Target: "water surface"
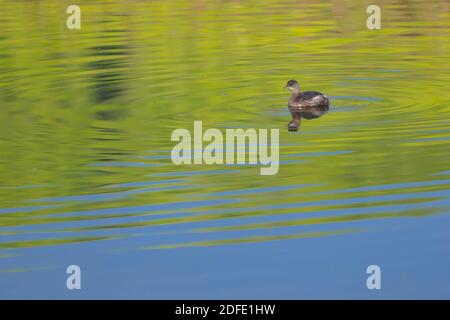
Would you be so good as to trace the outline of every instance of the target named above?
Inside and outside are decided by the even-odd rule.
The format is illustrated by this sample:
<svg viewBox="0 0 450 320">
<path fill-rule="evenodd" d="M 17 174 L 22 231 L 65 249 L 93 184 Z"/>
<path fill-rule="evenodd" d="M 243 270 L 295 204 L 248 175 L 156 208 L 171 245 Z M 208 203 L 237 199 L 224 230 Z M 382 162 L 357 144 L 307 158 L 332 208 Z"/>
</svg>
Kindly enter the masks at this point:
<svg viewBox="0 0 450 320">
<path fill-rule="evenodd" d="M 450 66 L 450 17 L 448 1 L 377 1 L 382 9 L 382 30 L 366 30 L 366 1 L 77 1 L 82 10 L 82 30 L 67 30 L 65 8 L 71 3 L 63 1 L 1 1 L 0 36 L 0 298 L 146 298 L 156 299 L 235 298 L 450 298 L 450 162 Z M 278 175 L 261 177 L 258 166 L 206 165 L 174 166 L 170 159 L 172 131 L 178 128 L 193 130 L 193 120 L 202 120 L 204 128 L 280 128 L 280 167 Z M 288 133 L 287 92 L 282 89 L 288 79 L 297 79 L 305 90 L 323 91 L 331 98 L 331 111 L 317 120 L 303 121 L 299 133 Z M 78 264 L 82 270 L 82 291 L 68 291 L 65 286 L 67 265 Z M 373 263 L 382 268 L 382 291 L 366 289 L 366 268 Z"/>
</svg>

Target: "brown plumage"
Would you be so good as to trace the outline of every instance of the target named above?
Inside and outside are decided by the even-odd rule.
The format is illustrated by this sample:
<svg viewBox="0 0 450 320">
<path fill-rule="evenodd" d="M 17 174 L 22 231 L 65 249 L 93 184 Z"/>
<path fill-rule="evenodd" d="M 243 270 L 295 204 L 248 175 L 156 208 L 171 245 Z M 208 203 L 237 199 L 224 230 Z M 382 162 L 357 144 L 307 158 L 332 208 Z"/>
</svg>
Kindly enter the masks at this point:
<svg viewBox="0 0 450 320">
<path fill-rule="evenodd" d="M 311 91 L 301 92 L 299 84 L 296 80 L 290 80 L 285 87 L 293 92 L 288 102 L 288 107 L 290 112 L 292 116 L 292 121 L 288 125 L 288 131 L 297 131 L 300 125 L 301 118 L 310 119 L 318 118 L 329 110 L 329 100 L 327 96 L 315 91 Z"/>
</svg>

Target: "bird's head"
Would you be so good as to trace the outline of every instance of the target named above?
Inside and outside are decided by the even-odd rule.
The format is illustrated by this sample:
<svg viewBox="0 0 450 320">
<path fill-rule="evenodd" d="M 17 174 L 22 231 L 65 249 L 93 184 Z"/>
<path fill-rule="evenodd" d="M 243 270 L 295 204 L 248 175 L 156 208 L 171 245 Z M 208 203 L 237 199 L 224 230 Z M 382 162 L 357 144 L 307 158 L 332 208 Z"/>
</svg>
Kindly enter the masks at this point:
<svg viewBox="0 0 450 320">
<path fill-rule="evenodd" d="M 295 80 L 289 80 L 286 85 L 285 88 L 293 92 L 298 92 L 300 91 L 300 87 L 298 82 Z"/>
</svg>

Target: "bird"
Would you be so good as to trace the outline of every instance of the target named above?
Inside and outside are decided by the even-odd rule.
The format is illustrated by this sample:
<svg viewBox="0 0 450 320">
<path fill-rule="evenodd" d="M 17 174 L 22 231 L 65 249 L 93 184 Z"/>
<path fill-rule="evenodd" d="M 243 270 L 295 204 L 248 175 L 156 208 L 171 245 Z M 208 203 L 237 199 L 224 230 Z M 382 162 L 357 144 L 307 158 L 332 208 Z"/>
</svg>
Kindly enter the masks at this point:
<svg viewBox="0 0 450 320">
<path fill-rule="evenodd" d="M 308 119 L 312 119 L 320 117 L 329 110 L 329 100 L 327 96 L 317 91 L 309 91 L 301 92 L 299 83 L 295 80 L 289 80 L 284 88 L 291 91 L 292 94 L 288 101 L 288 108 L 292 116 L 292 120 L 288 123 L 288 131 L 295 131 L 299 130 L 301 118 Z"/>
</svg>

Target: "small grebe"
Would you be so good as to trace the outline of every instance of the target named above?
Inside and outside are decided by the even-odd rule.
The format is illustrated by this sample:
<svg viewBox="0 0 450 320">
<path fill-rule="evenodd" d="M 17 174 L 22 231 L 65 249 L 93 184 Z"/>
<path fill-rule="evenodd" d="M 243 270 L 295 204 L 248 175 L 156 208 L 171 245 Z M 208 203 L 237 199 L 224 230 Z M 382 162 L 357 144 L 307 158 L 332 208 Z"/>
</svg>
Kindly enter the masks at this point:
<svg viewBox="0 0 450 320">
<path fill-rule="evenodd" d="M 315 91 L 309 91 L 301 92 L 299 84 L 296 80 L 289 80 L 285 88 L 286 88 L 292 91 L 292 94 L 288 101 L 288 107 L 290 112 L 292 116 L 292 121 L 289 122 L 288 127 L 288 131 L 297 131 L 300 125 L 301 118 L 310 119 L 318 118 L 329 110 L 329 100 L 327 96 Z"/>
</svg>

